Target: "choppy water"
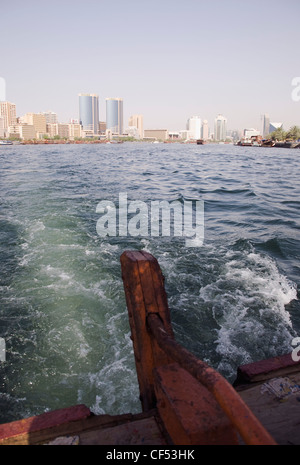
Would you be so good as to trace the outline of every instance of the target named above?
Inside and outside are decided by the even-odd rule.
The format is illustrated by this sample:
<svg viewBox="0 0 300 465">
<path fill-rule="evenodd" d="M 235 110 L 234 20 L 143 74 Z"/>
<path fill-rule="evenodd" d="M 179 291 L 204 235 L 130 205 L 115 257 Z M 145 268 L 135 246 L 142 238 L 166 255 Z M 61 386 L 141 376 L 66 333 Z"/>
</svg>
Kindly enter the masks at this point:
<svg viewBox="0 0 300 465">
<path fill-rule="evenodd" d="M 0 362 L 0 421 L 4 422 L 83 402 L 96 413 L 124 413 L 141 411 L 119 259 L 124 249 L 145 249 L 157 258 L 165 276 L 172 320 L 177 340 L 222 373 L 228 380 L 234 381 L 237 365 L 292 351 L 291 338 L 300 335 L 300 306 L 297 297 L 300 284 L 300 219 L 299 150 L 236 147 L 231 145 L 198 145 L 126 143 L 115 145 L 6 146 L 0 150 L 1 181 L 0 246 L 0 335 L 6 342 L 6 362 Z M 98 218 L 96 207 L 101 200 L 117 201 L 120 192 L 127 192 L 129 200 L 177 200 L 192 199 L 205 200 L 205 236 L 203 247 L 187 248 L 182 238 L 168 237 L 99 237 L 95 228 Z"/>
</svg>

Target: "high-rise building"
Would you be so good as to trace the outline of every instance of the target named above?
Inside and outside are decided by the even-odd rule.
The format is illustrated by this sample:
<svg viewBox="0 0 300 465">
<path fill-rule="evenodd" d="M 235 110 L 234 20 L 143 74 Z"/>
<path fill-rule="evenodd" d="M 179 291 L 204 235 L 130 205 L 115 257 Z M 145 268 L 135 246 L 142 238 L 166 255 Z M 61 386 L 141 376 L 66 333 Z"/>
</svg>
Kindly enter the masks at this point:
<svg viewBox="0 0 300 465">
<path fill-rule="evenodd" d="M 214 139 L 217 141 L 223 141 L 226 139 L 227 127 L 227 119 L 220 114 L 215 118 L 214 135 Z"/>
<path fill-rule="evenodd" d="M 111 132 L 112 134 L 123 135 L 123 98 L 106 98 L 106 130 Z"/>
<path fill-rule="evenodd" d="M 268 114 L 264 114 L 263 119 L 263 126 L 262 133 L 263 137 L 265 137 L 269 134 L 269 130 L 270 122 L 269 116 Z"/>
<path fill-rule="evenodd" d="M 54 124 L 58 123 L 58 121 L 57 114 L 53 112 L 49 111 L 47 112 L 46 112 L 41 113 L 45 116 L 46 120 L 46 124 Z"/>
<path fill-rule="evenodd" d="M 10 102 L 5 101 L 1 101 L 0 104 L 0 117 L 2 117 L 4 121 L 4 133 L 6 134 L 8 130 L 9 126 L 16 125 L 17 121 L 16 114 L 16 105 Z"/>
<path fill-rule="evenodd" d="M 69 133 L 68 135 L 69 139 L 73 140 L 76 138 L 80 138 L 81 136 L 81 125 L 78 123 L 74 123 L 74 122 L 68 124 L 69 129 Z"/>
<path fill-rule="evenodd" d="M 189 138 L 197 140 L 197 139 L 201 139 L 201 130 L 202 122 L 200 117 L 198 116 L 194 116 L 190 118 L 189 117 L 187 124 L 187 129 L 189 132 Z"/>
<path fill-rule="evenodd" d="M 0 116 L 0 138 L 4 138 L 5 134 L 4 127 L 4 117 L 2 116 Z"/>
<path fill-rule="evenodd" d="M 203 120 L 201 136 L 203 137 L 200 137 L 204 140 L 208 140 L 209 136 L 209 129 L 208 122 L 207 120 Z"/>
<path fill-rule="evenodd" d="M 44 114 L 38 113 L 40 114 L 34 113 L 27 113 L 22 117 L 21 118 L 21 122 L 25 124 L 32 125 L 34 126 L 37 138 L 43 136 L 47 131 L 46 122 L 46 118 Z"/>
<path fill-rule="evenodd" d="M 98 95 L 94 94 L 79 94 L 79 120 L 82 127 L 84 131 L 88 131 L 96 136 L 99 132 L 99 99 Z"/>
<path fill-rule="evenodd" d="M 144 135 L 143 122 L 143 116 L 141 115 L 132 115 L 129 119 L 129 127 L 134 127 L 136 128 L 139 135 L 140 139 L 143 139 Z"/>
</svg>

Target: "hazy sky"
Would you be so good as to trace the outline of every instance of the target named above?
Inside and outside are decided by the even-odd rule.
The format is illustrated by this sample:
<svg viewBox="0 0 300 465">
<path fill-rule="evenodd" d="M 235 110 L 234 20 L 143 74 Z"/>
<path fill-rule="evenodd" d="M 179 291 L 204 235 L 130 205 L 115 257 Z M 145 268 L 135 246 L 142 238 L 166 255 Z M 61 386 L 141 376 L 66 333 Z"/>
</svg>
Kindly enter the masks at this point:
<svg viewBox="0 0 300 465">
<path fill-rule="evenodd" d="M 62 123 L 78 116 L 78 93 L 85 92 L 99 94 L 100 120 L 105 121 L 105 97 L 120 97 L 124 98 L 124 126 L 127 127 L 129 115 L 137 113 L 144 114 L 144 128 L 164 128 L 175 131 L 185 128 L 187 119 L 195 114 L 207 120 L 212 130 L 214 118 L 220 113 L 227 117 L 229 129 L 260 128 L 262 114 L 269 113 L 271 121 L 283 122 L 285 130 L 295 124 L 300 125 L 300 103 L 292 100 L 292 79 L 300 75 L 300 0 L 253 0 L 248 2 L 240 0 L 172 0 L 116 0 L 112 1 L 92 0 L 53 0 L 49 2 L 41 0 L 16 0 L 11 3 L 0 0 L 0 41 L 1 47 L 0 76 L 6 81 L 6 98 L 17 105 L 17 115 L 21 116 L 27 112 L 54 111 Z"/>
</svg>

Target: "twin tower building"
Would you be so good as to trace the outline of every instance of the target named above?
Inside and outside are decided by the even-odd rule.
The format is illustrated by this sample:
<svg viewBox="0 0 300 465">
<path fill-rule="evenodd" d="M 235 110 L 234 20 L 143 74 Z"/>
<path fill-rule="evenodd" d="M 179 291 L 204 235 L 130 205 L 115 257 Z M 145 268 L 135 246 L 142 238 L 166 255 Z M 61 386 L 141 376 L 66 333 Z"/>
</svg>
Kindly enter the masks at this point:
<svg viewBox="0 0 300 465">
<path fill-rule="evenodd" d="M 99 109 L 99 97 L 95 94 L 79 94 L 79 112 L 80 124 L 85 132 L 97 136 L 100 132 Z M 106 98 L 106 131 L 110 131 L 111 134 L 122 135 L 123 133 L 123 99 L 119 98 Z"/>
</svg>

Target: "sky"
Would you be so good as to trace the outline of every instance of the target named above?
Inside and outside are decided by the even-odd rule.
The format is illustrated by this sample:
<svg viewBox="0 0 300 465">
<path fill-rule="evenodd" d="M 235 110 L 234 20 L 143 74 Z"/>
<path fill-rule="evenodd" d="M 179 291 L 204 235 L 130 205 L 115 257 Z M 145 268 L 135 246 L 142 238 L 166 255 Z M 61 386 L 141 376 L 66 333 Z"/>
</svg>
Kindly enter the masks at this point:
<svg viewBox="0 0 300 465">
<path fill-rule="evenodd" d="M 105 97 L 122 97 L 124 102 L 124 128 L 132 114 L 144 114 L 144 129 L 164 128 L 174 132 L 185 129 L 188 118 L 195 115 L 207 120 L 212 131 L 215 117 L 219 114 L 226 116 L 228 129 L 261 128 L 263 114 L 268 113 L 271 121 L 283 123 L 284 129 L 300 124 L 300 102 L 292 99 L 292 80 L 300 75 L 300 30 L 299 26 L 300 0 L 253 0 L 249 2 L 238 0 L 150 0 L 116 0 L 112 1 L 92 0 L 53 0 L 49 2 L 38 0 L 16 0 L 10 3 L 0 0 L 0 42 L 1 46 L 0 75 L 5 81 L 6 99 L 16 104 L 17 117 L 29 112 L 57 112 L 60 123 L 79 118 L 78 93 L 95 93 L 99 95 L 100 121 L 105 121 Z"/>
</svg>

